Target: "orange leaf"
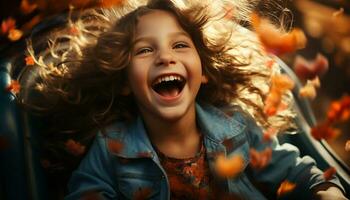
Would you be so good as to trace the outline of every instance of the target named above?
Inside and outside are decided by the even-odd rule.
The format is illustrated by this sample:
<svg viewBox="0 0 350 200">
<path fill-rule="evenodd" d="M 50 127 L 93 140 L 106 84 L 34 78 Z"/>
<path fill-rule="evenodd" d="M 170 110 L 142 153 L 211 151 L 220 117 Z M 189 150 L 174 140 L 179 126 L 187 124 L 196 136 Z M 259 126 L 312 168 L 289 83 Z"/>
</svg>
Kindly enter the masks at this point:
<svg viewBox="0 0 350 200">
<path fill-rule="evenodd" d="M 272 150 L 271 148 L 267 148 L 261 152 L 256 151 L 255 149 L 251 148 L 250 151 L 250 163 L 252 167 L 253 168 L 259 170 L 260 170 L 266 167 L 266 165 L 268 165 L 271 159 L 272 155 Z"/>
<path fill-rule="evenodd" d="M 306 37 L 302 30 L 295 28 L 291 32 L 287 33 L 280 30 L 275 27 L 268 19 L 262 18 L 257 14 L 253 12 L 251 19 L 252 25 L 258 36 L 261 42 L 264 46 L 267 51 L 279 55 L 295 51 L 298 49 L 304 48 L 306 44 Z"/>
<path fill-rule="evenodd" d="M 22 0 L 20 5 L 20 9 L 22 13 L 26 15 L 31 13 L 37 8 L 37 4 L 33 4 L 29 2 L 27 1 L 29 0 Z"/>
<path fill-rule="evenodd" d="M 7 34 L 10 30 L 15 29 L 16 25 L 16 21 L 11 17 L 7 18 L 7 19 L 2 21 L 1 28 L 1 33 L 3 34 Z"/>
<path fill-rule="evenodd" d="M 297 185 L 293 183 L 286 180 L 284 181 L 283 181 L 277 191 L 277 196 L 281 196 L 292 191 L 295 187 Z"/>
<path fill-rule="evenodd" d="M 345 151 L 350 151 L 350 140 L 347 140 L 345 144 Z"/>
<path fill-rule="evenodd" d="M 318 54 L 316 58 L 313 60 L 308 61 L 303 57 L 299 55 L 295 58 L 294 63 L 294 67 L 293 67 L 296 74 L 300 79 L 313 79 L 317 76 L 320 76 L 324 74 L 328 71 L 329 65 L 328 59 L 324 56 L 322 54 Z"/>
<path fill-rule="evenodd" d="M 104 0 L 100 1 L 100 6 L 103 7 L 108 7 L 106 8 L 114 6 L 119 6 L 123 4 L 124 2 L 124 0 Z"/>
<path fill-rule="evenodd" d="M 330 105 L 328 109 L 327 116 L 328 121 L 331 123 L 339 122 L 348 120 L 350 116 L 350 96 L 344 96 L 338 101 L 333 101 Z"/>
<path fill-rule="evenodd" d="M 244 161 L 241 155 L 236 155 L 230 158 L 225 158 L 225 156 L 221 155 L 219 155 L 216 160 L 215 165 L 216 173 L 221 177 L 230 178 L 234 177 L 238 174 L 242 172 L 244 165 Z"/>
<path fill-rule="evenodd" d="M 330 180 L 336 173 L 336 169 L 333 167 L 328 168 L 326 171 L 324 171 L 323 175 L 326 181 L 327 179 L 327 181 Z"/>
<path fill-rule="evenodd" d="M 338 129 L 332 128 L 329 123 L 323 123 L 311 128 L 311 132 L 312 136 L 317 140 L 319 140 L 323 139 L 328 140 L 336 138 L 340 133 L 340 130 Z"/>
<path fill-rule="evenodd" d="M 344 14 L 344 8 L 340 7 L 342 8 L 338 8 L 340 9 L 338 10 L 333 13 L 332 14 L 333 19 L 334 18 L 339 17 L 339 16 Z"/>
<path fill-rule="evenodd" d="M 273 127 L 270 127 L 270 128 L 266 130 L 263 134 L 263 140 L 266 141 L 271 141 L 271 140 L 277 133 L 277 129 Z"/>
<path fill-rule="evenodd" d="M 6 87 L 6 91 L 11 92 L 15 94 L 17 94 L 20 90 L 21 87 L 18 81 L 16 80 L 11 80 L 11 81 L 10 85 Z"/>
<path fill-rule="evenodd" d="M 316 89 L 314 85 L 312 83 L 308 82 L 307 83 L 304 87 L 300 88 L 299 92 L 299 96 L 306 98 L 311 99 L 311 100 L 316 98 Z"/>
<path fill-rule="evenodd" d="M 32 56 L 28 56 L 25 58 L 25 62 L 27 66 L 31 66 L 35 64 L 34 60 Z"/>
<path fill-rule="evenodd" d="M 85 151 L 85 146 L 80 143 L 73 140 L 74 139 L 69 139 L 69 140 L 65 142 L 65 146 L 67 151 L 68 151 L 72 154 L 76 156 L 82 155 Z"/>
<path fill-rule="evenodd" d="M 9 30 L 8 38 L 12 41 L 16 41 L 20 39 L 22 37 L 23 33 L 21 30 L 16 29 L 13 29 Z"/>
<path fill-rule="evenodd" d="M 133 200 L 144 200 L 148 199 L 152 191 L 152 189 L 150 188 L 139 188 L 139 190 L 134 193 Z"/>
<path fill-rule="evenodd" d="M 117 153 L 116 154 L 120 153 L 124 146 L 120 141 L 112 139 L 108 139 L 108 146 L 109 150 L 113 153 Z"/>
</svg>

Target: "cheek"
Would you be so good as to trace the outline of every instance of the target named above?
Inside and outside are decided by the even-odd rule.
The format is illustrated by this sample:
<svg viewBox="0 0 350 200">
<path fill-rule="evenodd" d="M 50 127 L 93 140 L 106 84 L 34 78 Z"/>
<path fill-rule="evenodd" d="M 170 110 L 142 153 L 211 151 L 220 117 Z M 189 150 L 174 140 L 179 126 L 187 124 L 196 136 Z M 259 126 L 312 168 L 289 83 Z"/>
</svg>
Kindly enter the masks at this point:
<svg viewBox="0 0 350 200">
<path fill-rule="evenodd" d="M 147 70 L 146 68 L 139 65 L 138 64 L 140 63 L 135 62 L 134 63 L 133 62 L 128 70 L 127 76 L 128 74 L 128 81 L 132 88 L 139 88 L 147 85 Z"/>
</svg>

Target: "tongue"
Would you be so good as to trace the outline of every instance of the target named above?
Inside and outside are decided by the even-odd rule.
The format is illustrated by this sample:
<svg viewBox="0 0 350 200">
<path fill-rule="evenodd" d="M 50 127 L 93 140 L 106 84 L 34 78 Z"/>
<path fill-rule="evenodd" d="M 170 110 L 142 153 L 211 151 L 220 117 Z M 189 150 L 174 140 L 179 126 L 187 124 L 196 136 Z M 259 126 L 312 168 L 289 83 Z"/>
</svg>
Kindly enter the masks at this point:
<svg viewBox="0 0 350 200">
<path fill-rule="evenodd" d="M 161 89 L 157 91 L 161 96 L 168 97 L 168 98 L 171 97 L 176 97 L 179 93 L 179 89 L 175 87 L 171 87 L 173 88 Z"/>
</svg>

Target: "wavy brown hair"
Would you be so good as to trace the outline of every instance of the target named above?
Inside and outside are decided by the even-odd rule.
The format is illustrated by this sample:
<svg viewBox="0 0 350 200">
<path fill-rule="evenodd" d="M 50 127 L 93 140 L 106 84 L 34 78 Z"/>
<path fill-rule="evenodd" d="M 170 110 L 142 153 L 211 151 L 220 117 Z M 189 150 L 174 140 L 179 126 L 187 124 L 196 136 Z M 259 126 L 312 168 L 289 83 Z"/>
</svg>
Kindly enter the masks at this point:
<svg viewBox="0 0 350 200">
<path fill-rule="evenodd" d="M 117 120 L 128 122 L 136 116 L 138 111 L 132 95 L 125 95 L 124 89 L 126 85 L 126 68 L 130 65 L 131 52 L 136 26 L 140 17 L 155 10 L 164 10 L 173 14 L 183 28 L 191 37 L 200 56 L 204 74 L 208 77 L 208 83 L 201 86 L 196 101 L 211 104 L 218 107 L 234 104 L 240 105 L 245 110 L 255 117 L 260 125 L 267 127 L 271 122 L 263 113 L 263 102 L 268 91 L 269 76 L 274 72 L 264 64 L 269 58 L 263 53 L 255 36 L 246 29 L 241 27 L 238 22 L 245 19 L 238 16 L 227 19 L 225 13 L 217 10 L 213 3 L 218 1 L 210 1 L 210 6 L 202 1 L 195 1 L 191 3 L 186 1 L 152 0 L 145 4 L 132 4 L 133 0 L 117 8 L 89 10 L 78 16 L 76 22 L 69 18 L 67 27 L 55 32 L 50 37 L 49 50 L 42 53 L 36 53 L 35 44 L 29 44 L 29 54 L 34 58 L 37 65 L 33 69 L 38 76 L 35 80 L 33 87 L 24 88 L 18 97 L 22 103 L 33 112 L 48 116 L 49 129 L 44 132 L 45 145 L 49 157 L 58 162 L 56 166 L 65 163 L 71 163 L 74 167 L 77 162 L 72 162 L 74 156 L 70 155 L 66 148 L 65 143 L 69 138 L 79 141 L 84 145 L 88 145 L 99 129 L 103 133 L 105 127 Z M 289 123 L 288 116 L 285 112 L 285 116 L 279 116 L 272 120 L 279 121 L 281 127 Z M 35 92 L 35 98 L 27 98 L 29 92 Z M 241 13 L 248 12 L 248 6 L 245 11 L 241 6 Z M 288 101 L 288 96 L 283 99 Z"/>
</svg>

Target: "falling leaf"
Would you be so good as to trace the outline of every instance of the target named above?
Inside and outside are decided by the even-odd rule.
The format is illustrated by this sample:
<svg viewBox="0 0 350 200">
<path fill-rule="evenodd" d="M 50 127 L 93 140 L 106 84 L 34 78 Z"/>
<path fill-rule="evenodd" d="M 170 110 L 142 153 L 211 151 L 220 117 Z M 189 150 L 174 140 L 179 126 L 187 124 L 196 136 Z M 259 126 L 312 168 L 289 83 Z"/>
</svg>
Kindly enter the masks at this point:
<svg viewBox="0 0 350 200">
<path fill-rule="evenodd" d="M 279 196 L 279 197 L 283 195 L 292 191 L 296 186 L 296 184 L 288 181 L 286 180 L 284 181 L 283 181 L 277 191 L 277 196 Z"/>
<path fill-rule="evenodd" d="M 306 59 L 299 55 L 295 58 L 294 65 L 294 70 L 296 74 L 299 78 L 304 80 L 309 79 L 313 79 L 317 76 L 320 76 L 326 73 L 329 67 L 329 63 L 326 57 L 321 54 L 318 54 L 316 58 L 313 60 L 308 61 Z"/>
<path fill-rule="evenodd" d="M 243 156 L 237 155 L 230 157 L 232 158 L 227 158 L 223 155 L 219 155 L 216 160 L 215 164 L 215 168 L 217 173 L 220 177 L 231 178 L 235 177 L 238 174 L 242 172 L 244 165 L 244 161 L 242 157 Z"/>
<path fill-rule="evenodd" d="M 328 168 L 326 171 L 324 171 L 323 175 L 326 181 L 330 180 L 336 173 L 336 169 L 333 167 Z"/>
<path fill-rule="evenodd" d="M 276 137 L 277 132 L 277 129 L 273 127 L 271 127 L 267 129 L 263 134 L 263 140 L 266 141 L 271 141 L 271 140 L 275 135 Z"/>
<path fill-rule="evenodd" d="M 276 28 L 268 19 L 262 18 L 257 14 L 253 12 L 251 19 L 252 25 L 258 36 L 261 42 L 264 46 L 267 51 L 274 54 L 279 55 L 295 51 L 299 49 L 304 48 L 307 40 L 305 35 L 302 30 L 295 28 L 290 32 L 288 33 Z"/>
<path fill-rule="evenodd" d="M 316 91 L 316 87 L 315 87 L 313 82 L 309 81 L 307 81 L 306 85 L 301 88 L 300 87 L 299 94 L 300 96 L 305 98 L 312 99 L 310 100 L 315 99 L 316 95 L 317 95 Z"/>
<path fill-rule="evenodd" d="M 275 60 L 271 60 L 273 59 L 269 60 L 266 62 L 266 66 L 270 69 L 272 69 L 272 66 L 276 63 Z"/>
<path fill-rule="evenodd" d="M 138 191 L 135 192 L 133 198 L 133 200 L 144 200 L 148 199 L 152 192 L 152 189 L 150 188 L 139 188 Z"/>
<path fill-rule="evenodd" d="M 276 114 L 279 109 L 282 102 L 282 95 L 293 88 L 294 86 L 294 81 L 290 79 L 287 75 L 283 75 L 279 74 L 277 75 L 273 75 L 271 78 L 271 84 L 270 91 L 265 100 L 264 111 L 264 113 L 268 116 L 272 116 Z"/>
<path fill-rule="evenodd" d="M 76 156 L 82 155 L 85 151 L 85 146 L 80 143 L 73 140 L 74 139 L 68 139 L 70 140 L 66 141 L 65 146 L 67 151 L 68 151 L 72 154 Z"/>
<path fill-rule="evenodd" d="M 257 170 L 260 170 L 266 167 L 266 165 L 268 165 L 271 159 L 272 155 L 272 150 L 271 148 L 267 148 L 261 152 L 256 151 L 255 149 L 251 148 L 250 151 L 250 161 L 251 167 Z"/>
<path fill-rule="evenodd" d="M 103 7 L 107 8 L 110 7 L 115 6 L 119 6 L 123 4 L 124 2 L 124 0 L 101 0 L 100 2 L 100 6 Z"/>
<path fill-rule="evenodd" d="M 79 30 L 76 26 L 72 26 L 71 28 L 70 26 L 69 33 L 72 35 L 79 35 L 80 31 Z"/>
<path fill-rule="evenodd" d="M 6 87 L 6 91 L 11 92 L 14 94 L 17 94 L 20 90 L 21 87 L 18 81 L 16 80 L 11 80 L 11 81 L 10 85 Z"/>
<path fill-rule="evenodd" d="M 26 15 L 31 13 L 37 8 L 37 4 L 33 3 L 35 4 L 30 3 L 28 0 L 22 0 L 20 6 L 20 11 L 24 14 Z"/>
<path fill-rule="evenodd" d="M 347 140 L 345 144 L 345 151 L 350 151 L 350 140 Z"/>
<path fill-rule="evenodd" d="M 342 8 L 338 8 L 340 9 L 338 10 L 333 13 L 332 12 L 332 17 L 335 18 L 339 17 L 340 15 L 344 14 L 344 8 L 340 7 Z"/>
<path fill-rule="evenodd" d="M 1 28 L 1 33 L 3 34 L 7 34 L 10 30 L 15 29 L 16 25 L 16 21 L 11 17 L 7 18 L 7 19 L 2 21 Z"/>
<path fill-rule="evenodd" d="M 323 123 L 319 124 L 311 129 L 311 135 L 317 140 L 325 139 L 326 140 L 330 140 L 335 138 L 340 134 L 340 130 L 338 129 L 332 128 L 329 123 L 325 122 L 327 123 Z"/>
<path fill-rule="evenodd" d="M 27 66 L 31 66 L 35 64 L 34 58 L 32 56 L 28 56 L 25 58 L 25 62 Z"/>
<path fill-rule="evenodd" d="M 120 141 L 113 139 L 108 139 L 108 147 L 111 152 L 117 154 L 121 152 L 124 146 Z"/>
<path fill-rule="evenodd" d="M 8 38 L 12 41 L 16 41 L 20 39 L 22 37 L 23 33 L 21 30 L 16 29 L 13 29 L 9 30 Z"/>
<path fill-rule="evenodd" d="M 350 115 L 350 96 L 346 95 L 348 96 L 343 96 L 340 100 L 336 101 L 333 101 L 330 105 L 328 109 L 327 116 L 327 120 L 331 123 L 333 123 L 345 121 L 349 119 Z"/>
</svg>

